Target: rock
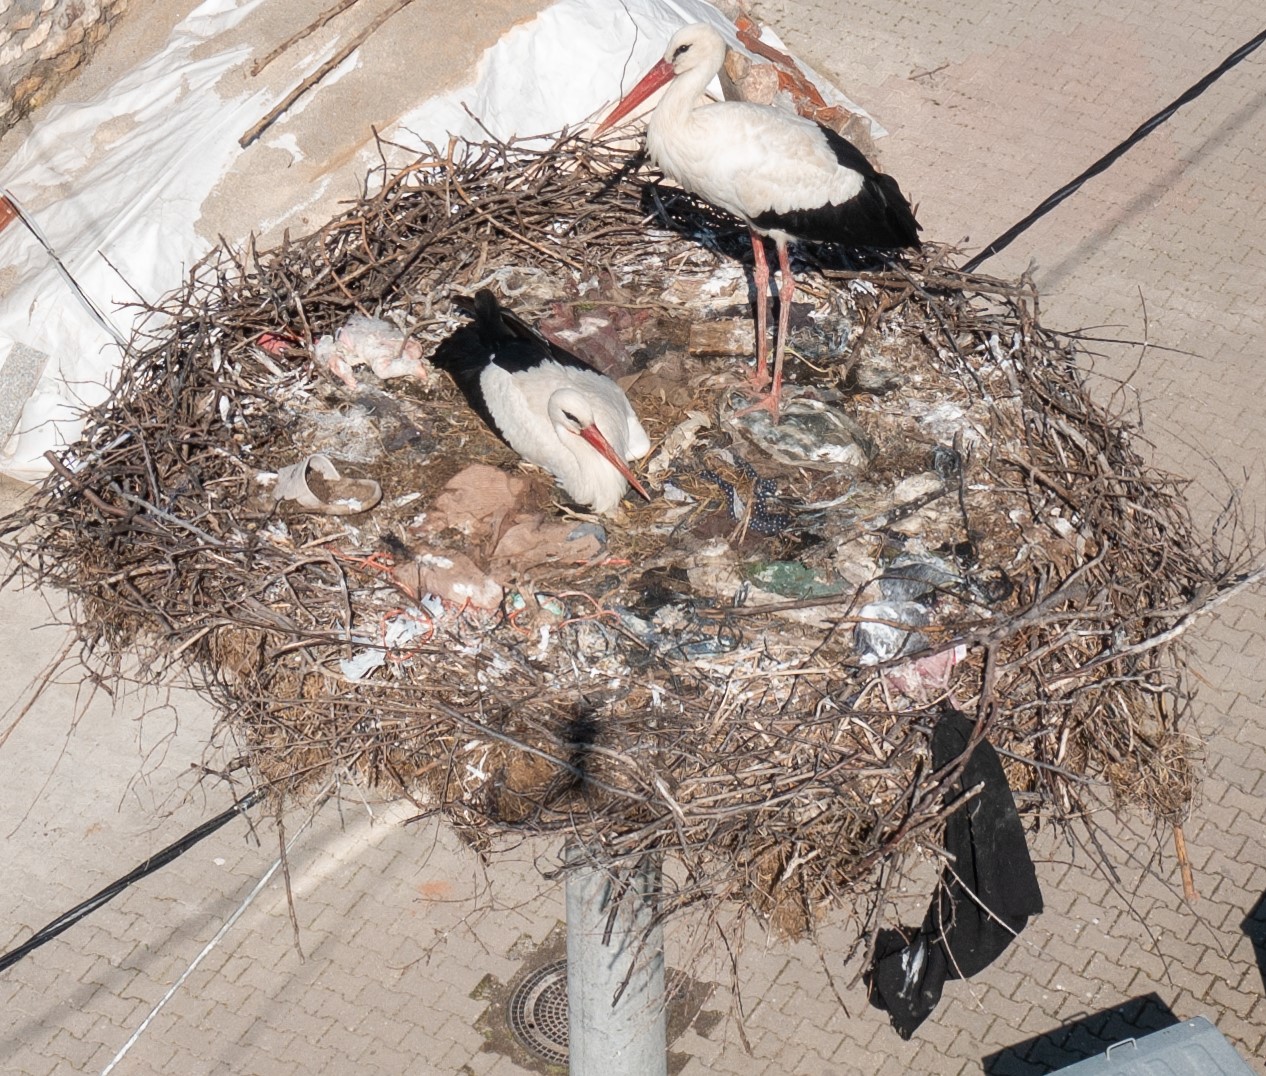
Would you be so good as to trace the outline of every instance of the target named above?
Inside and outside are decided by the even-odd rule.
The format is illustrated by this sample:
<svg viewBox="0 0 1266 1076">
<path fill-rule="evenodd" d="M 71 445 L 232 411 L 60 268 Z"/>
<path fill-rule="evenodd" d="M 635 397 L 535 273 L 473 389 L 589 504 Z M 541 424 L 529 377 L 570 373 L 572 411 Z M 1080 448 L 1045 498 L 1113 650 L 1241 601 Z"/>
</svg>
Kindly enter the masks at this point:
<svg viewBox="0 0 1266 1076">
<path fill-rule="evenodd" d="M 47 0 L 41 5 L 24 4 L 10 11 L 8 4 L 0 4 L 0 46 L 0 135 L 5 132 L 36 107 L 51 97 L 92 52 L 115 20 L 128 7 L 128 0 L 97 2 L 81 0 Z"/>
</svg>

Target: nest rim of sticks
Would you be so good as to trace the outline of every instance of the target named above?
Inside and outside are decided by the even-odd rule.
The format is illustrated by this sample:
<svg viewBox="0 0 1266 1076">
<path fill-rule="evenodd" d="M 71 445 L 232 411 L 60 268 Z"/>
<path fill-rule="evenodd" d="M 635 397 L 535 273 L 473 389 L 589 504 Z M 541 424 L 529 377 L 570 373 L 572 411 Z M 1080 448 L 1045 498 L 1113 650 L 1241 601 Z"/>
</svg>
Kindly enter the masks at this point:
<svg viewBox="0 0 1266 1076">
<path fill-rule="evenodd" d="M 615 869 L 664 853 L 679 863 L 663 913 L 701 903 L 768 917 L 785 934 L 798 937 L 829 907 L 876 896 L 877 869 L 935 841 L 956 769 L 932 773 L 926 745 L 938 707 L 963 708 L 1002 755 L 1024 814 L 1067 824 L 1103 803 L 1180 823 L 1197 792 L 1196 750 L 1185 720 L 1191 696 L 1182 633 L 1201 614 L 1246 582 L 1249 548 L 1236 528 L 1200 537 L 1182 495 L 1181 483 L 1150 468 L 1130 443 L 1138 435 L 1090 396 L 1075 338 L 1045 330 L 1029 280 L 1005 281 L 955 272 L 949 250 L 877 268 L 819 258 L 819 273 L 804 285 L 821 308 L 848 309 L 830 380 L 850 404 L 869 397 L 846 386 L 867 354 L 900 354 L 931 385 L 988 422 L 989 439 L 942 492 L 980 516 L 984 482 L 998 520 L 1022 514 L 1042 554 L 1023 566 L 1007 562 L 1014 584 L 998 601 L 946 593 L 959 618 L 929 633 L 925 655 L 955 653 L 944 689 L 915 700 L 896 697 L 884 675 L 910 659 L 909 653 L 866 664 L 849 657 L 863 586 L 755 606 L 712 598 L 689 608 L 711 635 L 694 651 L 654 650 L 612 611 L 628 594 L 612 559 L 665 570 L 703 544 L 676 545 L 662 505 L 633 508 L 607 527 L 608 557 L 582 568 L 543 566 L 508 586 L 529 608 L 432 610 L 424 634 L 389 643 L 384 627 L 421 598 L 383 570 L 395 549 L 379 532 L 373 545 L 362 531 L 324 517 L 281 518 L 254 487 L 294 451 L 294 414 L 305 402 L 326 414 L 350 405 L 312 370 L 311 353 L 351 313 L 385 316 L 429 346 L 454 324 L 441 303 L 488 279 L 571 284 L 572 305 L 668 309 L 663 286 L 693 273 L 703 279 L 729 262 L 742 233 L 678 191 L 645 186 L 618 144 L 562 134 L 546 146 L 453 144 L 379 173 L 343 215 L 269 252 L 216 249 L 191 274 L 186 287 L 151 308 L 109 400 L 90 413 L 83 437 L 54 463 L 54 473 L 0 529 L 15 575 L 69 594 L 83 659 L 101 675 L 120 676 L 130 654 L 147 652 L 149 677 L 191 671 L 222 707 L 240 770 L 281 798 L 304 799 L 334 775 L 351 775 L 443 815 L 477 846 L 489 847 L 500 834 L 569 832 Z M 427 420 L 424 460 L 404 479 L 433 494 L 451 474 L 432 457 L 451 457 L 453 444 L 498 465 L 508 454 L 452 406 L 451 386 L 405 387 L 394 396 Z M 380 671 L 364 679 L 339 675 L 339 660 L 354 647 L 381 651 Z M 1016 522 L 1000 523 L 970 554 L 999 564 Z M 685 408 L 661 399 L 656 425 L 664 441 Z M 691 390 L 715 407 L 717 378 L 692 369 Z M 727 536 L 739 561 L 748 537 L 743 520 Z M 582 294 L 575 285 L 606 280 L 606 292 Z M 802 555 L 794 544 L 775 547 L 783 561 Z M 785 618 L 815 610 L 826 623 Z"/>
</svg>

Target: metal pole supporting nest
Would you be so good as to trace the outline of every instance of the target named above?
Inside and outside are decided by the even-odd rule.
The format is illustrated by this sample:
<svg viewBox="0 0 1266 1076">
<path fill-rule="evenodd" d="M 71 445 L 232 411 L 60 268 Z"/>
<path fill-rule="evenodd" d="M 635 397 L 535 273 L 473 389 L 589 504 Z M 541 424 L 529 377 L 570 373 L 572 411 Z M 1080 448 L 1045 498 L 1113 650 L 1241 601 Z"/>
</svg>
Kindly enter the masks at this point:
<svg viewBox="0 0 1266 1076">
<path fill-rule="evenodd" d="M 656 916 L 661 877 L 659 857 L 647 855 L 624 887 L 575 843 L 568 845 L 565 890 L 567 933 L 567 977 L 569 1020 L 569 1072 L 574 1076 L 667 1076 L 666 1006 L 662 925 Z"/>
</svg>

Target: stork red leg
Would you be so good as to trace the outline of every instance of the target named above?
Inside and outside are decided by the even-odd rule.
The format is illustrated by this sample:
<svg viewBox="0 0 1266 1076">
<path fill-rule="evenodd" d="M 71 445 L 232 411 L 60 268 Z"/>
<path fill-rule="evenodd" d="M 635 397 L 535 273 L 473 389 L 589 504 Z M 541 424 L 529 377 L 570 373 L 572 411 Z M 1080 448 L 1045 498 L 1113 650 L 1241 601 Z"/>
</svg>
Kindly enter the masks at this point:
<svg viewBox="0 0 1266 1076">
<path fill-rule="evenodd" d="M 755 388 L 761 389 L 769 382 L 769 376 L 767 370 L 767 310 L 769 298 L 769 284 L 770 276 L 764 248 L 764 238 L 754 231 L 750 232 L 754 255 L 754 271 L 756 298 L 757 328 L 757 368 L 751 379 Z"/>
<path fill-rule="evenodd" d="M 778 413 L 785 347 L 795 286 L 786 241 L 777 241 L 780 270 L 779 307 L 779 317 L 776 339 L 773 381 L 769 399 L 769 407 L 776 420 Z"/>
<path fill-rule="evenodd" d="M 798 240 L 886 250 L 919 248 L 919 226 L 908 201 L 894 178 L 877 171 L 856 146 L 826 126 L 779 109 L 747 102 L 719 102 L 702 105 L 701 98 L 711 80 L 724 66 L 727 42 L 712 25 L 697 23 L 680 28 L 671 39 L 660 62 L 632 90 L 598 129 L 604 130 L 668 83 L 647 127 L 647 145 L 659 166 L 683 187 L 749 224 L 755 263 L 758 340 L 756 368 L 751 378 L 757 395 L 769 385 L 767 329 L 770 273 L 762 236 L 776 237 L 782 277 L 772 388 L 756 407 L 768 409 L 777 418 L 789 316 L 795 287 L 785 244 Z"/>
<path fill-rule="evenodd" d="M 772 383 L 770 391 L 756 403 L 737 412 L 740 416 L 762 408 L 771 412 L 774 422 L 778 422 L 785 345 L 792 299 L 795 289 L 786 243 L 776 240 L 781 275 L 779 295 L 779 312 Z M 766 378 L 761 376 L 764 371 L 763 355 L 755 380 L 758 388 L 764 385 Z M 763 342 L 765 333 L 763 324 L 760 332 Z M 764 276 L 768 277 L 767 267 Z"/>
</svg>

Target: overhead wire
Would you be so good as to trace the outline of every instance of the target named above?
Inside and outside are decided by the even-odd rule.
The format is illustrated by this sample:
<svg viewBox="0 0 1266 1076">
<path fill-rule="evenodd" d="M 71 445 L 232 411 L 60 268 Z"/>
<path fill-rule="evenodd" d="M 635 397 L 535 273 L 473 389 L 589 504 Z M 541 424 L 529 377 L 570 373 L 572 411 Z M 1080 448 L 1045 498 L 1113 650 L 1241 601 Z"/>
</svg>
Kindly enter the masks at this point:
<svg viewBox="0 0 1266 1076">
<path fill-rule="evenodd" d="M 1230 53 L 1221 63 L 1172 102 L 1141 125 L 1128 137 L 1075 178 L 1049 196 L 1031 212 L 988 244 L 960 268 L 964 272 L 973 272 L 986 260 L 1002 250 L 1040 218 L 1048 213 L 1083 186 L 1085 182 L 1104 171 L 1134 146 L 1172 116 L 1179 108 L 1197 98 L 1224 74 L 1242 61 L 1266 41 L 1266 29 Z"/>
<path fill-rule="evenodd" d="M 0 956 L 0 973 L 5 970 L 117 896 L 136 882 L 162 868 L 247 810 L 262 798 L 263 790 L 257 788 L 238 799 L 230 808 L 201 824 L 139 865 L 135 869 L 61 915 L 33 934 L 25 943 Z"/>
<path fill-rule="evenodd" d="M 49 256 L 62 278 L 83 305 L 89 314 L 126 354 L 128 349 L 127 339 L 108 316 L 92 299 L 74 277 L 51 242 L 36 222 L 33 216 L 24 209 L 11 190 L 5 188 L 0 191 L 0 219 L 9 211 L 20 221 Z"/>
<path fill-rule="evenodd" d="M 285 862 L 285 856 L 316 817 L 319 810 L 329 798 L 334 787 L 332 779 L 317 796 L 304 822 L 284 846 L 283 852 L 265 871 L 256 884 L 239 905 L 145 1017 L 102 1071 L 101 1076 L 108 1076 L 136 1043 L 152 1021 L 177 992 L 202 961 L 221 941 L 237 921 L 246 911 Z"/>
</svg>

